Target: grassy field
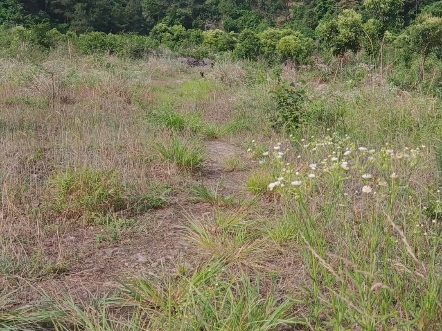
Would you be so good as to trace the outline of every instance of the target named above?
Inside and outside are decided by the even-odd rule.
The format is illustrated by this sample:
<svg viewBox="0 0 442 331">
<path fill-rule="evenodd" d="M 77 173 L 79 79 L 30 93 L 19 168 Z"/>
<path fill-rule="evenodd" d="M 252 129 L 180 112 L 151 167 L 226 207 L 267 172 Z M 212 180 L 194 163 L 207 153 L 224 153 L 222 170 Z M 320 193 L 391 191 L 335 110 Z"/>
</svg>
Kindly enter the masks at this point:
<svg viewBox="0 0 442 331">
<path fill-rule="evenodd" d="M 1 180 L 0 249 L 0 330 L 370 330 L 442 330 L 441 275 L 441 247 L 442 213 L 440 173 L 442 169 L 442 125 L 440 100 L 420 94 L 402 91 L 377 78 L 376 73 L 353 62 L 335 81 L 333 75 L 314 68 L 273 70 L 255 63 L 220 60 L 201 77 L 199 68 L 189 68 L 170 56 L 134 61 L 109 56 L 99 57 L 66 56 L 55 53 L 35 61 L 0 60 L 0 176 Z"/>
</svg>

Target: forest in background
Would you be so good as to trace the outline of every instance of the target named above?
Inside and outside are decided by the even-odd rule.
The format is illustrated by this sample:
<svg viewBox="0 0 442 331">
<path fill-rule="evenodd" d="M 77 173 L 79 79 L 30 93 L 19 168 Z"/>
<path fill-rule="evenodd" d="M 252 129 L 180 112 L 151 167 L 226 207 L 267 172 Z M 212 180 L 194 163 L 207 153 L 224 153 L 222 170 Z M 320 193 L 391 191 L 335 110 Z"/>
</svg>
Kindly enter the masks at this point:
<svg viewBox="0 0 442 331">
<path fill-rule="evenodd" d="M 12 0 L 4 0 L 0 5 L 0 24 L 21 25 L 29 26 L 45 23 L 64 32 L 70 30 L 79 33 L 95 31 L 110 33 L 132 32 L 147 35 L 157 24 L 162 23 L 170 26 L 180 25 L 187 29 L 199 29 L 206 30 L 216 28 L 238 33 L 245 29 L 261 31 L 269 27 L 289 27 L 300 30 L 313 32 L 320 22 L 329 20 L 346 10 L 354 10 L 362 15 L 365 20 L 377 19 L 384 23 L 389 20 L 390 27 L 397 31 L 413 23 L 417 17 L 426 7 L 431 6 L 430 12 L 440 14 L 442 6 L 440 1 L 428 0 L 372 0 L 368 1 L 356 0 L 305 0 L 296 2 L 280 0 L 252 0 L 248 1 L 228 0 L 183 0 L 177 1 L 165 0 Z"/>
<path fill-rule="evenodd" d="M 260 0 L 250 1 L 214 0 L 210 1 L 194 0 L 169 1 L 157 0 L 79 0 L 5 0 L 0 5 L 0 51 L 3 56 L 36 57 L 27 47 L 44 53 L 63 45 L 70 50 L 74 49 L 83 54 L 113 54 L 126 57 L 139 58 L 168 48 L 178 56 L 190 56 L 198 59 L 224 56 L 262 62 L 273 65 L 285 62 L 294 65 L 328 64 L 324 69 L 339 74 L 350 57 L 357 55 L 357 62 L 366 64 L 381 77 L 398 88 L 411 90 L 416 89 L 437 96 L 442 96 L 442 1 L 378 0 L 355 1 L 307 0 L 296 2 Z M 313 60 L 320 57 L 320 63 Z"/>
</svg>

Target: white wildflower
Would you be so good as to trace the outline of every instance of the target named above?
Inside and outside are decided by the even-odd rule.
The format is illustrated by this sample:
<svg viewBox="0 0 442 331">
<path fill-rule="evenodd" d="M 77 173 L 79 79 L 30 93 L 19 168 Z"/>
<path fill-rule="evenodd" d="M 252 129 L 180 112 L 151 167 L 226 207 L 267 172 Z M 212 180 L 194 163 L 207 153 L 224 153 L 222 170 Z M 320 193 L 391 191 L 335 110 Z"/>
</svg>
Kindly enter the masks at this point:
<svg viewBox="0 0 442 331">
<path fill-rule="evenodd" d="M 372 149 L 368 152 L 372 154 L 375 153 L 375 149 Z"/>
<path fill-rule="evenodd" d="M 271 183 L 268 185 L 268 189 L 271 191 L 278 185 L 275 183 Z"/>
<path fill-rule="evenodd" d="M 280 148 L 280 146 L 274 146 L 274 150 L 279 150 Z"/>
<path fill-rule="evenodd" d="M 248 147 L 247 152 L 251 152 L 252 150 L 253 149 L 249 148 Z"/>
<path fill-rule="evenodd" d="M 342 162 L 341 167 L 341 168 L 345 170 L 349 170 L 348 162 Z"/>
<path fill-rule="evenodd" d="M 343 155 L 346 156 L 350 155 L 351 154 L 351 150 L 347 150 L 346 153 L 345 151 Z"/>
<path fill-rule="evenodd" d="M 395 173 L 392 173 L 390 176 L 390 178 L 394 179 L 398 177 L 399 176 Z"/>
<path fill-rule="evenodd" d="M 334 161 L 338 161 L 338 158 L 336 157 L 332 157 L 331 160 Z"/>
<path fill-rule="evenodd" d="M 314 178 L 317 176 L 314 174 L 309 174 L 308 177 L 309 178 L 313 179 Z"/>
<path fill-rule="evenodd" d="M 368 185 L 364 185 L 366 186 L 363 186 L 362 191 L 363 193 L 367 193 L 367 194 L 372 192 L 372 188 Z"/>
<path fill-rule="evenodd" d="M 363 174 L 362 177 L 364 179 L 371 179 L 372 177 L 372 175 L 367 173 L 365 174 Z"/>
<path fill-rule="evenodd" d="M 367 148 L 365 147 L 359 147 L 359 149 L 358 147 L 359 151 L 367 151 Z"/>
<path fill-rule="evenodd" d="M 302 185 L 302 181 L 294 181 L 290 183 L 292 184 L 291 185 L 295 186 L 299 186 Z"/>
<path fill-rule="evenodd" d="M 269 154 L 269 152 L 265 152 L 261 155 L 266 156 L 270 155 Z"/>
<path fill-rule="evenodd" d="M 316 170 L 317 166 L 317 164 L 310 164 L 309 167 L 310 169 L 315 170 Z"/>
</svg>

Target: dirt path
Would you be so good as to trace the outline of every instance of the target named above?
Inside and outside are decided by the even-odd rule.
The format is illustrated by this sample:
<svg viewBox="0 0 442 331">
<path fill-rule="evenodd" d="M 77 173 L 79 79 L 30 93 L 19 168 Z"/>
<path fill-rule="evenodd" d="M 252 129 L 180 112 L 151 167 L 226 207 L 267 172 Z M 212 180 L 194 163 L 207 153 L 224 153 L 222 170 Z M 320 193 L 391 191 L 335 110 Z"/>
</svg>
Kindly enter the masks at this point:
<svg viewBox="0 0 442 331">
<path fill-rule="evenodd" d="M 191 268 L 195 262 L 189 252 L 189 245 L 185 239 L 185 227 L 190 217 L 194 216 L 199 217 L 212 214 L 213 206 L 205 202 L 193 202 L 188 194 L 177 194 L 166 208 L 149 213 L 140 217 L 138 223 L 147 230 L 143 233 L 137 233 L 115 244 L 97 245 L 96 236 L 100 234 L 100 227 L 89 227 L 65 235 L 50 244 L 55 247 L 57 246 L 75 256 L 75 263 L 71 265 L 66 273 L 51 279 L 41 281 L 39 286 L 52 296 L 56 297 L 68 293 L 79 301 L 88 301 L 99 294 L 119 287 L 119 282 L 124 278 L 142 274 L 175 274 L 179 267 Z M 207 141 L 207 158 L 200 171 L 193 179 L 194 184 L 202 184 L 211 189 L 216 189 L 218 194 L 225 196 L 241 197 L 244 193 L 244 182 L 251 165 L 246 166 L 240 170 L 226 171 L 226 163 L 230 158 L 244 158 L 244 150 L 220 140 Z"/>
</svg>

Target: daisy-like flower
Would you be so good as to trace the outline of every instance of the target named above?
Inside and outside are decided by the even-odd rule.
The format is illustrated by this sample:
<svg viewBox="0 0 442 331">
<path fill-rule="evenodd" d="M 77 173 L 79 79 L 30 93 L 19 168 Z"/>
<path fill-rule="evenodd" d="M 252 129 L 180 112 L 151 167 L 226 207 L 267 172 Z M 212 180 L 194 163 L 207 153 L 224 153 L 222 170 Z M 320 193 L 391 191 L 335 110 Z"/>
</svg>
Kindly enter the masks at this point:
<svg viewBox="0 0 442 331">
<path fill-rule="evenodd" d="M 332 156 L 331 161 L 338 161 L 338 158 L 337 157 L 333 157 Z"/>
<path fill-rule="evenodd" d="M 269 152 L 265 152 L 261 155 L 266 156 L 270 155 L 269 154 Z"/>
<path fill-rule="evenodd" d="M 274 150 L 279 150 L 280 148 L 280 146 L 274 146 Z"/>
<path fill-rule="evenodd" d="M 368 152 L 372 154 L 375 153 L 375 149 L 372 149 Z"/>
<path fill-rule="evenodd" d="M 264 160 L 260 160 L 259 163 L 259 165 L 261 165 L 265 163 L 265 161 Z"/>
<path fill-rule="evenodd" d="M 317 176 L 314 174 L 309 174 L 308 177 L 309 178 L 313 179 L 314 178 Z"/>
<path fill-rule="evenodd" d="M 343 155 L 346 156 L 350 155 L 351 154 L 351 150 L 347 150 L 346 153 L 345 151 Z"/>
<path fill-rule="evenodd" d="M 247 152 L 251 152 L 252 150 L 253 149 L 249 148 L 248 147 Z"/>
<path fill-rule="evenodd" d="M 378 185 L 381 186 L 387 186 L 387 182 L 384 180 L 382 180 L 378 182 Z"/>
<path fill-rule="evenodd" d="M 390 176 L 390 178 L 394 179 L 398 177 L 399 176 L 395 173 L 392 173 Z"/>
<path fill-rule="evenodd" d="M 310 164 L 309 167 L 310 169 L 315 170 L 316 170 L 317 166 L 317 164 Z"/>
<path fill-rule="evenodd" d="M 277 155 L 276 157 L 277 159 L 281 159 L 282 157 L 282 155 Z"/>
<path fill-rule="evenodd" d="M 277 185 L 277 183 L 271 183 L 268 185 L 268 188 L 271 192 Z"/>
<path fill-rule="evenodd" d="M 345 170 L 349 170 L 349 167 L 348 162 L 342 162 L 341 167 L 341 168 Z"/>
<path fill-rule="evenodd" d="M 292 184 L 290 185 L 294 186 L 298 186 L 302 185 L 302 181 L 294 181 L 290 183 Z"/>
<path fill-rule="evenodd" d="M 364 187 L 363 185 L 362 192 L 367 194 L 372 192 L 372 188 L 368 185 L 365 185 Z"/>
<path fill-rule="evenodd" d="M 364 179 L 371 179 L 372 177 L 372 175 L 367 173 L 365 174 L 363 174 L 362 177 Z"/>
<path fill-rule="evenodd" d="M 254 143 L 257 141 L 253 140 L 250 142 Z"/>
<path fill-rule="evenodd" d="M 359 149 L 358 147 L 359 151 L 367 151 L 367 148 L 365 147 L 359 147 Z"/>
</svg>

